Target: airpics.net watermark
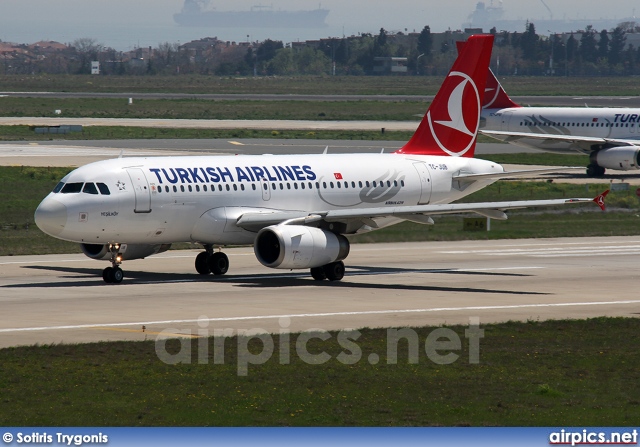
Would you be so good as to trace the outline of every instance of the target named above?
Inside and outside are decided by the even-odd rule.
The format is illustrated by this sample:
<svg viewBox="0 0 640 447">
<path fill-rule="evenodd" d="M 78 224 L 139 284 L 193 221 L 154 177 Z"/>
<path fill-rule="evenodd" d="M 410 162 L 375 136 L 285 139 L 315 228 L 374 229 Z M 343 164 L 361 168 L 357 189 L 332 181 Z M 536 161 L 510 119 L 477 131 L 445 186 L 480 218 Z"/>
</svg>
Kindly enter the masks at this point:
<svg viewBox="0 0 640 447">
<path fill-rule="evenodd" d="M 249 365 L 263 365 L 277 354 L 279 365 L 291 364 L 291 338 L 295 335 L 295 353 L 300 360 L 311 365 L 320 365 L 329 361 L 334 357 L 323 350 L 310 352 L 309 345 L 311 341 L 329 342 L 334 337 L 342 350 L 334 356 L 338 362 L 347 365 L 352 365 L 364 360 L 373 365 L 380 363 L 380 355 L 372 352 L 363 360 L 363 350 L 357 342 L 363 333 L 355 329 L 346 329 L 336 332 L 331 332 L 315 328 L 295 334 L 290 333 L 291 319 L 285 316 L 279 319 L 280 330 L 272 334 L 261 328 L 256 328 L 237 331 L 231 328 L 209 328 L 210 319 L 202 315 L 198 320 L 198 331 L 167 328 L 158 334 L 155 341 L 156 354 L 161 361 L 167 364 L 190 364 L 194 362 L 194 355 L 198 364 L 208 364 L 212 361 L 214 365 L 225 365 L 225 341 L 230 337 L 237 336 L 237 374 L 242 377 L 248 375 Z M 398 364 L 399 352 L 406 350 L 407 363 L 418 364 L 422 348 L 428 360 L 439 365 L 452 364 L 460 359 L 463 343 L 461 337 L 452 328 L 438 327 L 429 332 L 422 343 L 417 331 L 410 328 L 390 328 L 386 330 L 386 364 Z M 478 317 L 470 317 L 468 326 L 464 331 L 464 337 L 468 342 L 468 363 L 477 365 L 480 361 L 480 339 L 484 337 L 484 329 L 480 328 Z M 179 346 L 175 349 L 168 349 L 167 343 L 178 336 Z M 213 336 L 213 351 L 211 354 L 209 339 Z M 192 350 L 194 341 L 197 343 L 197 351 Z M 274 338 L 277 334 L 277 348 Z"/>
</svg>

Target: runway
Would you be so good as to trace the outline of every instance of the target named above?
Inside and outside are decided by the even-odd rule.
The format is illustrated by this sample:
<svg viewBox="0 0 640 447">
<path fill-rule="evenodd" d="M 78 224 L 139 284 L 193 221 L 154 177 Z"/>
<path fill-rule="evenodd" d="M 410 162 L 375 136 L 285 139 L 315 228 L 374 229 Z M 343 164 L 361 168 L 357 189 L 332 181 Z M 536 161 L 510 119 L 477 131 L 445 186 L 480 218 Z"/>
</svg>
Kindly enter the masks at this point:
<svg viewBox="0 0 640 447">
<path fill-rule="evenodd" d="M 535 320 L 616 316 L 637 317 L 640 311 L 636 282 L 637 266 L 640 260 L 640 237 L 611 237 L 607 238 L 578 238 L 355 245 L 346 261 L 347 273 L 342 282 L 313 281 L 307 272 L 270 270 L 258 264 L 251 247 L 225 250 L 231 261 L 230 273 L 222 277 L 198 276 L 193 267 L 196 251 L 173 251 L 124 264 L 125 280 L 121 285 L 108 285 L 102 282 L 101 271 L 108 263 L 90 260 L 82 255 L 61 255 L 0 257 L 0 347 L 40 343 L 72 343 L 105 340 L 140 340 L 179 336 L 186 337 L 250 329 L 270 331 L 378 327 L 467 324 L 470 318 L 478 317 L 481 324 L 511 320 Z"/>
</svg>

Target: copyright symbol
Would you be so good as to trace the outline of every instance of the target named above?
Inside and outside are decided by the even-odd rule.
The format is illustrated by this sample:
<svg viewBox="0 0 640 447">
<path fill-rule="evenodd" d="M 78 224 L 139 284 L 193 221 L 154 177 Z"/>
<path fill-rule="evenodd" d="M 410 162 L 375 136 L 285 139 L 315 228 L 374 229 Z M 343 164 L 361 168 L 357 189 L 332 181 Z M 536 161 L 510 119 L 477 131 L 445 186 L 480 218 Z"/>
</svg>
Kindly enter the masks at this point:
<svg viewBox="0 0 640 447">
<path fill-rule="evenodd" d="M 3 436 L 3 441 L 6 443 L 11 443 L 13 440 L 13 435 L 10 433 L 4 433 Z"/>
</svg>

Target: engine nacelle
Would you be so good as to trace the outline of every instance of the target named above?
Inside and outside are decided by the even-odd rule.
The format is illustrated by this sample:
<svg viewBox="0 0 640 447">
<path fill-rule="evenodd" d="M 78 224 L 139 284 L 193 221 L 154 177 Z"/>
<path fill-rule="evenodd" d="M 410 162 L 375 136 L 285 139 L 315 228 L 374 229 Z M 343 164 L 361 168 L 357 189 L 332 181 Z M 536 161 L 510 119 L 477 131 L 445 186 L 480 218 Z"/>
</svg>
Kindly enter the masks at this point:
<svg viewBox="0 0 640 447">
<path fill-rule="evenodd" d="M 604 168 L 623 171 L 640 169 L 640 147 L 634 146 L 628 146 L 626 147 L 615 147 L 601 150 L 591 154 L 591 161 L 596 164 Z"/>
<path fill-rule="evenodd" d="M 259 262 L 265 266 L 272 268 L 286 269 L 319 267 L 337 261 L 343 260 L 348 256 L 350 248 L 349 242 L 344 236 L 313 227 L 290 225 L 275 225 L 261 229 L 256 237 L 254 245 L 254 251 Z"/>
<path fill-rule="evenodd" d="M 117 253 L 121 255 L 121 260 L 131 260 L 144 258 L 151 255 L 161 253 L 167 250 L 171 247 L 171 244 L 145 245 L 141 245 L 121 244 L 120 248 Z M 90 258 L 98 260 L 111 260 L 111 255 L 108 244 L 101 245 L 97 244 L 81 244 L 81 248 L 83 253 Z"/>
</svg>

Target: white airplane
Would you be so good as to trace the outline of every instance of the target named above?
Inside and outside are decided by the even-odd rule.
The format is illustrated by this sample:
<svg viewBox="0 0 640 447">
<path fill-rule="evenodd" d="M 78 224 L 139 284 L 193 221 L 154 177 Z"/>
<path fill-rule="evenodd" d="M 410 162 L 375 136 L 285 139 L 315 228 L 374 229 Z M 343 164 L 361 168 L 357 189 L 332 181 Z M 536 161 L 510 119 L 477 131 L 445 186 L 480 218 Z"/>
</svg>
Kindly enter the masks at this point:
<svg viewBox="0 0 640 447">
<path fill-rule="evenodd" d="M 108 283 L 119 283 L 123 280 L 122 261 L 141 258 L 167 250 L 173 242 L 201 243 L 205 250 L 196 256 L 195 267 L 199 274 L 225 274 L 229 266 L 228 258 L 222 251 L 214 252 L 214 246 L 253 244 L 256 257 L 265 266 L 278 269 L 310 269 L 314 280 L 341 280 L 345 270 L 343 261 L 349 253 L 349 242 L 344 235 L 370 231 L 406 220 L 433 225 L 430 215 L 469 212 L 498 219 L 506 219 L 505 209 L 596 201 L 603 207 L 603 194 L 595 198 L 456 204 L 450 204 L 502 178 L 544 172 L 549 170 L 506 172 L 499 164 L 473 158 L 481 110 L 480 94 L 484 91 L 493 40 L 492 36 L 474 36 L 469 39 L 464 52 L 459 56 L 413 137 L 403 148 L 392 154 L 326 154 L 304 155 L 217 156 L 186 156 L 147 158 L 121 158 L 88 164 L 69 173 L 41 203 L 34 214 L 39 229 L 54 237 L 80 243 L 84 254 L 93 259 L 111 261 L 111 266 L 104 269 L 102 278 Z"/>
<path fill-rule="evenodd" d="M 605 172 L 605 168 L 624 171 L 640 169 L 640 109 L 622 108 L 522 107 L 511 100 L 493 73 L 489 71 L 483 105 L 483 109 L 480 128 L 481 133 L 518 146 L 558 153 L 577 152 L 589 155 L 590 159 L 586 172 L 588 177 L 601 177 Z"/>
</svg>

